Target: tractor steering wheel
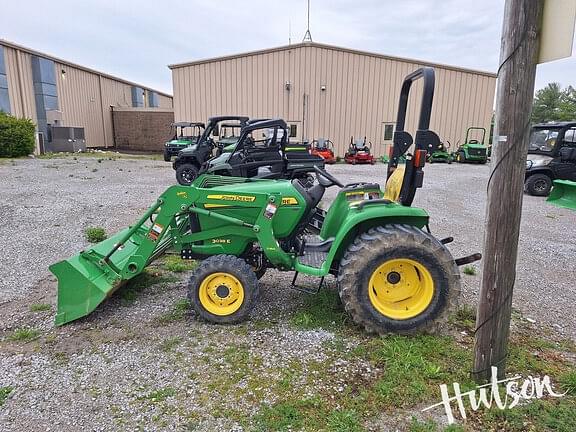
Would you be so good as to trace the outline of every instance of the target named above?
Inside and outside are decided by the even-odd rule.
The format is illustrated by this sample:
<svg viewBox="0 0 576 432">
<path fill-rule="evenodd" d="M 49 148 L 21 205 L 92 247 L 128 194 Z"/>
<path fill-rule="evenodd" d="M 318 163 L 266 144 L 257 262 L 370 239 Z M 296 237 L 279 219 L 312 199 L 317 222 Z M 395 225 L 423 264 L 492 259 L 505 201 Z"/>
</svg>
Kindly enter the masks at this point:
<svg viewBox="0 0 576 432">
<path fill-rule="evenodd" d="M 314 167 L 318 181 L 321 185 L 325 187 L 329 187 L 333 185 L 337 185 L 341 188 L 345 187 L 344 186 L 340 181 L 330 174 L 317 166 L 314 166 Z M 323 181 L 321 180 L 323 179 L 327 180 L 330 182 Z"/>
</svg>

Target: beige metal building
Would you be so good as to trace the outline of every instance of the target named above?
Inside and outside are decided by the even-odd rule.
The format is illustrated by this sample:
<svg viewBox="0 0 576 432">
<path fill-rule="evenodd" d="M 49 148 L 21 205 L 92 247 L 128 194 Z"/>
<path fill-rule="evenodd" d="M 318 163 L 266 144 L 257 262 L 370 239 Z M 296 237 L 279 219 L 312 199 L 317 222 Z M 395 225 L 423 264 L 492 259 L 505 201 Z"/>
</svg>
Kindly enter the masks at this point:
<svg viewBox="0 0 576 432">
<path fill-rule="evenodd" d="M 405 75 L 422 66 L 434 66 L 436 71 L 436 87 L 431 126 L 444 139 L 454 144 L 463 140 L 468 126 L 490 127 L 496 79 L 495 74 L 456 67 L 382 55 L 310 42 L 204 60 L 172 65 L 175 121 L 203 120 L 212 115 L 229 114 L 243 114 L 253 117 L 282 117 L 291 125 L 291 135 L 299 139 L 329 138 L 334 142 L 338 154 L 342 156 L 347 149 L 351 136 L 364 137 L 373 144 L 373 151 L 378 156 L 384 154 L 391 142 L 401 83 Z M 415 130 L 417 104 L 411 103 L 407 123 L 408 130 Z M 416 84 L 411 98 L 420 96 L 420 84 Z"/>
<path fill-rule="evenodd" d="M 172 99 L 171 95 L 79 65 L 0 39 L 0 109 L 19 117 L 31 118 L 37 125 L 38 131 L 46 138 L 50 126 L 66 126 L 84 128 L 87 147 L 110 147 L 114 146 L 112 111 L 114 107 L 136 107 L 155 108 L 166 111 L 172 109 Z"/>
</svg>

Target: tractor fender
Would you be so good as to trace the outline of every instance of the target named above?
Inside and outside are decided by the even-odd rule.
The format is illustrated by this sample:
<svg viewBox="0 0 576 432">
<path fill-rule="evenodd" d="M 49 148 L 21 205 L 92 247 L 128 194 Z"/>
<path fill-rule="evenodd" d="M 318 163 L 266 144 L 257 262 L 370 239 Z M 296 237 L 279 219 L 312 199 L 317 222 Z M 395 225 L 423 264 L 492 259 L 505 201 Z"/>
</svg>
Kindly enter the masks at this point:
<svg viewBox="0 0 576 432">
<path fill-rule="evenodd" d="M 360 210 L 356 208 L 351 210 L 348 216 L 343 222 L 335 237 L 326 259 L 329 268 L 338 267 L 334 265 L 343 255 L 346 249 L 354 240 L 357 236 L 367 231 L 371 228 L 391 224 L 402 224 L 411 225 L 421 229 L 425 227 L 429 221 L 429 216 L 425 210 L 413 207 L 408 207 L 395 203 L 384 205 L 366 206 Z"/>
</svg>

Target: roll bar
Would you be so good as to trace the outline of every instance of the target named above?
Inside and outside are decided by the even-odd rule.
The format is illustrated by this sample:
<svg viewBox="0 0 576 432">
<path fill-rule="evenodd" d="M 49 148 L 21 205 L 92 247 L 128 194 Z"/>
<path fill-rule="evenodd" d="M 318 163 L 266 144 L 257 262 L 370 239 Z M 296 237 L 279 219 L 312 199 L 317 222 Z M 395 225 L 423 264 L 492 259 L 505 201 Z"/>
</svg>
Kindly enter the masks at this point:
<svg viewBox="0 0 576 432">
<path fill-rule="evenodd" d="M 404 78 L 400 94 L 397 116 L 396 128 L 393 138 L 393 146 L 388 165 L 387 180 L 397 168 L 400 157 L 406 153 L 413 143 L 415 147 L 414 156 L 408 155 L 399 200 L 402 205 L 410 206 L 412 202 L 417 188 L 422 187 L 423 175 L 424 157 L 422 152 L 433 152 L 439 150 L 441 143 L 437 134 L 429 129 L 434 92 L 435 80 L 434 68 L 424 67 L 413 72 Z M 414 140 L 411 134 L 405 130 L 407 109 L 410 91 L 413 83 L 419 79 L 423 79 L 423 88 L 417 129 Z"/>
</svg>

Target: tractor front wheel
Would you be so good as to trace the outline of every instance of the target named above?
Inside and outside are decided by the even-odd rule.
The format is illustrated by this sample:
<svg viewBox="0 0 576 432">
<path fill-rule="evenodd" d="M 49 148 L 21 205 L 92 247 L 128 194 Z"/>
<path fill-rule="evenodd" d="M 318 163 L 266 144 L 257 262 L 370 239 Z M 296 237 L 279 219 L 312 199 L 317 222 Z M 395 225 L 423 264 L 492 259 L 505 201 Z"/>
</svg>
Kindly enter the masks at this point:
<svg viewBox="0 0 576 432">
<path fill-rule="evenodd" d="M 179 184 L 185 186 L 189 186 L 197 177 L 199 172 L 198 167 L 192 164 L 187 163 L 180 165 L 176 168 L 176 178 Z"/>
<path fill-rule="evenodd" d="M 195 312 L 204 319 L 210 322 L 221 324 L 231 324 L 241 322 L 248 317 L 259 296 L 258 281 L 254 271 L 243 259 L 230 255 L 215 255 L 204 260 L 194 272 L 189 281 L 188 288 L 188 298 Z"/>
<path fill-rule="evenodd" d="M 416 332 L 432 332 L 446 320 L 449 309 L 455 305 L 460 292 L 460 274 L 455 262 L 449 251 L 434 237 L 413 226 L 405 225 L 388 225 L 373 228 L 357 237 L 354 242 L 350 244 L 341 261 L 338 277 L 339 293 L 346 311 L 350 314 L 354 322 L 370 333 L 385 334 L 391 332 L 406 334 Z"/>
<path fill-rule="evenodd" d="M 165 149 L 163 153 L 163 158 L 165 162 L 170 162 L 171 158 L 171 155 L 168 149 Z"/>
</svg>

